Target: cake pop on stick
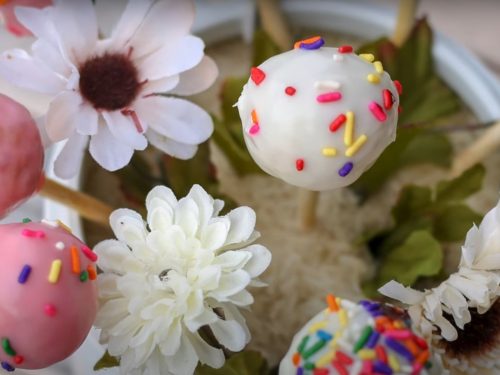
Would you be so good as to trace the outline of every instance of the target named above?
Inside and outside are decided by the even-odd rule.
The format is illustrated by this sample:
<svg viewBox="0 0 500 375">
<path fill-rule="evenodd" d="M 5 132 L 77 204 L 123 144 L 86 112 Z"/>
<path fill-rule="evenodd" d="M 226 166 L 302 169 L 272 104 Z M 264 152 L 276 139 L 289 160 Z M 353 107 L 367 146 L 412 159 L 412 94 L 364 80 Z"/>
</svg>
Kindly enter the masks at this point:
<svg viewBox="0 0 500 375">
<path fill-rule="evenodd" d="M 44 150 L 38 129 L 32 117 L 25 107 L 8 97 L 0 94 L 0 112 L 2 116 L 0 123 L 0 186 L 2 186 L 2 193 L 0 197 L 0 218 L 4 216 L 11 210 L 38 191 L 42 195 L 66 205 L 78 211 L 82 217 L 104 225 L 108 225 L 109 216 L 113 209 L 107 205 L 85 194 L 68 188 L 55 181 L 44 178 L 43 173 Z"/>
<path fill-rule="evenodd" d="M 83 343 L 94 321 L 97 309 L 96 268 L 97 255 L 59 223 L 45 222 L 37 223 L 28 222 L 19 224 L 8 224 L 0 225 L 1 260 L 0 269 L 0 338 L 2 345 L 0 352 L 0 364 L 5 371 L 12 371 L 16 368 L 31 369 L 39 369 L 47 367 L 68 357 Z"/>
</svg>

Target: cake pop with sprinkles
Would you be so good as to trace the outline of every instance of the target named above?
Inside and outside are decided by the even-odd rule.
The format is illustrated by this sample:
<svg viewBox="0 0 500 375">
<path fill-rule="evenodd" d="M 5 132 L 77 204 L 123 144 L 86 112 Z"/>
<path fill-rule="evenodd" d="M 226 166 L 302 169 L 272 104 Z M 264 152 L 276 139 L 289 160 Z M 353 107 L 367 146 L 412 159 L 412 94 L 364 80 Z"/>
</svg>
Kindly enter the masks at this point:
<svg viewBox="0 0 500 375">
<path fill-rule="evenodd" d="M 0 364 L 4 370 L 12 371 L 16 368 L 31 369 L 45 368 L 68 357 L 82 344 L 91 328 L 95 318 L 97 309 L 96 271 L 95 264 L 97 257 L 93 251 L 69 232 L 62 223 L 45 221 L 40 223 L 31 222 L 26 219 L 24 223 L 0 225 L 0 235 L 2 259 L 0 266 L 0 336 L 2 347 L 0 351 Z"/>
<path fill-rule="evenodd" d="M 286 375 L 397 375 L 410 374 L 414 375 L 439 374 L 439 366 L 431 362 L 431 355 L 427 341 L 414 332 L 408 315 L 404 310 L 390 305 L 367 301 L 362 301 L 358 304 L 327 295 L 327 307 L 304 326 L 295 337 L 288 352 L 280 364 L 279 375 Z"/>
<path fill-rule="evenodd" d="M 375 162 L 385 148 L 395 140 L 399 106 L 399 95 L 402 89 L 400 83 L 392 80 L 379 61 L 370 54 L 356 55 L 351 46 L 342 46 L 338 48 L 324 47 L 324 40 L 318 36 L 295 43 L 293 50 L 272 57 L 257 67 L 252 68 L 250 78 L 243 90 L 237 104 L 243 127 L 244 137 L 248 150 L 255 161 L 264 171 L 290 184 L 314 191 L 330 190 L 351 184 Z"/>
</svg>

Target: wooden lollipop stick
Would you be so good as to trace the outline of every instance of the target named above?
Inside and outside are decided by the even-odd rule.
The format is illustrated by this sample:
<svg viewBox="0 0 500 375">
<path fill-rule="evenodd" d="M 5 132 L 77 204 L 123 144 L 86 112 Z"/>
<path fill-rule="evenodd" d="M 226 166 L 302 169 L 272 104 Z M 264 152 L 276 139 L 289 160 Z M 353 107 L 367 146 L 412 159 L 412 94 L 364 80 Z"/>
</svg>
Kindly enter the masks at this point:
<svg viewBox="0 0 500 375">
<path fill-rule="evenodd" d="M 298 209 L 299 225 L 302 230 L 307 231 L 313 229 L 316 225 L 316 215 L 317 205 L 319 197 L 319 192 L 309 190 L 305 189 L 299 189 L 299 204 Z"/>
<path fill-rule="evenodd" d="M 109 226 L 109 217 L 114 209 L 108 205 L 86 194 L 69 188 L 53 180 L 46 178 L 39 193 L 41 195 L 47 198 L 58 202 L 76 211 L 84 218 L 94 222 L 105 226 Z"/>
<path fill-rule="evenodd" d="M 278 0 L 257 0 L 257 5 L 262 27 L 275 43 L 283 50 L 289 50 L 293 45 L 293 39 L 287 23 L 282 11 Z"/>
<path fill-rule="evenodd" d="M 500 148 L 500 120 L 486 130 L 485 133 L 476 140 L 467 148 L 456 156 L 453 161 L 451 172 L 452 176 L 457 176 L 463 173 L 463 172 L 477 163 L 482 161 L 490 154 L 499 148 Z"/>
<path fill-rule="evenodd" d="M 398 16 L 395 29 L 391 39 L 393 43 L 397 46 L 401 46 L 405 42 L 409 35 L 411 31 L 414 24 L 416 11 L 418 3 L 418 0 L 400 0 L 400 3 L 398 12 Z"/>
</svg>

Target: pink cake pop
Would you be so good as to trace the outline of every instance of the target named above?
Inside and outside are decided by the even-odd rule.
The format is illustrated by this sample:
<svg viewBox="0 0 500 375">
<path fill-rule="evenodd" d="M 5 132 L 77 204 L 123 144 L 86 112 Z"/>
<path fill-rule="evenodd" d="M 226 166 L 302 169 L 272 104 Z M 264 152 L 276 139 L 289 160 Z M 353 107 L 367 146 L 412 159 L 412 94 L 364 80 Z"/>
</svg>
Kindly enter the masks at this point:
<svg viewBox="0 0 500 375">
<path fill-rule="evenodd" d="M 0 94 L 0 185 L 2 189 L 0 196 L 0 218 L 4 216 L 9 210 L 29 197 L 39 189 L 42 179 L 44 152 L 39 132 L 30 114 L 26 108 L 8 97 Z"/>
<path fill-rule="evenodd" d="M 47 367 L 68 357 L 83 343 L 95 319 L 97 308 L 97 290 L 94 281 L 96 277 L 96 269 L 94 263 L 98 257 L 90 249 L 74 236 L 60 223 L 45 222 L 39 223 L 8 224 L 0 226 L 1 255 L 0 270 L 0 338 L 1 342 L 0 355 L 1 366 L 8 371 L 13 371 L 15 367 L 30 369 L 37 369 Z"/>
</svg>

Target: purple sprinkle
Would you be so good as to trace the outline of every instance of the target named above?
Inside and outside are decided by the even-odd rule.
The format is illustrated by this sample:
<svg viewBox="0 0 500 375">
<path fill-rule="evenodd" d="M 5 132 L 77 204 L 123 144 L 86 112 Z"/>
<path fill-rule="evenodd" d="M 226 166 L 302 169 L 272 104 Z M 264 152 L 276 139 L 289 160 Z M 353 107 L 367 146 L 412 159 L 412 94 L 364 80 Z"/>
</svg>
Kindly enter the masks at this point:
<svg viewBox="0 0 500 375">
<path fill-rule="evenodd" d="M 27 265 L 24 265 L 19 275 L 18 280 L 19 283 L 22 284 L 26 283 L 27 280 L 30 274 L 32 269 L 31 266 Z"/>
<path fill-rule="evenodd" d="M 368 311 L 372 311 L 371 312 L 375 311 L 379 311 L 381 306 L 379 304 L 375 303 L 371 304 L 371 305 L 367 307 Z"/>
<path fill-rule="evenodd" d="M 391 338 L 386 337 L 385 340 L 387 346 L 403 357 L 409 362 L 413 362 L 414 361 L 414 357 L 412 353 L 403 345 L 397 341 Z"/>
<path fill-rule="evenodd" d="M 359 303 L 364 307 L 370 306 L 371 304 L 371 302 L 367 300 L 361 300 Z"/>
<path fill-rule="evenodd" d="M 301 48 L 299 49 L 314 50 L 321 48 L 325 43 L 324 39 L 322 38 L 321 38 L 316 41 L 312 43 L 301 43 L 299 47 Z"/>
<path fill-rule="evenodd" d="M 303 375 L 304 371 L 302 367 L 298 367 L 297 370 L 296 375 Z"/>
<path fill-rule="evenodd" d="M 366 347 L 373 349 L 376 345 L 379 339 L 380 335 L 377 331 L 373 331 L 366 344 Z"/>
<path fill-rule="evenodd" d="M 344 177 L 348 175 L 351 171 L 353 167 L 353 163 L 351 162 L 346 162 L 338 172 L 338 174 L 342 177 Z"/>
<path fill-rule="evenodd" d="M 12 372 L 16 369 L 7 362 L 2 361 L 1 364 L 2 368 L 7 371 L 10 372 Z"/>
<path fill-rule="evenodd" d="M 386 375 L 392 375 L 393 373 L 393 371 L 388 365 L 381 361 L 380 360 L 376 360 L 375 362 L 374 360 L 374 364 L 373 368 L 376 373 L 378 373 Z"/>
<path fill-rule="evenodd" d="M 327 332 L 323 330 L 318 330 L 317 333 L 316 333 L 319 339 L 325 341 L 329 342 L 328 341 L 332 340 L 333 336 Z"/>
</svg>

